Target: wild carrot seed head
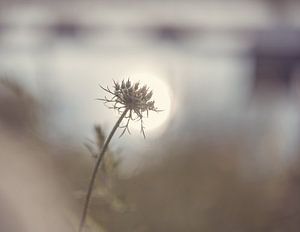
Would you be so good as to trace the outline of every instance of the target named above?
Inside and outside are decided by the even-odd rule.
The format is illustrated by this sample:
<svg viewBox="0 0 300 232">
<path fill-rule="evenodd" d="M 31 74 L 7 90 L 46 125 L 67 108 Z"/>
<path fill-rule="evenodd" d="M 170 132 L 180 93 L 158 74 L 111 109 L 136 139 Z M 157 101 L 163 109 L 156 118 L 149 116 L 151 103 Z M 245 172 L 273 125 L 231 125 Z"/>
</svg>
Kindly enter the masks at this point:
<svg viewBox="0 0 300 232">
<path fill-rule="evenodd" d="M 124 118 L 127 118 L 127 122 L 125 126 L 121 126 L 124 128 L 122 135 L 124 134 L 126 130 L 130 133 L 128 126 L 130 121 L 131 120 L 141 120 L 141 131 L 145 137 L 143 122 L 144 113 L 145 111 L 148 118 L 149 111 L 153 111 L 157 112 L 161 111 L 155 107 L 155 101 L 151 99 L 153 95 L 153 91 L 149 91 L 149 87 L 147 85 L 141 86 L 139 82 L 133 83 L 128 79 L 127 81 L 123 80 L 121 83 L 114 81 L 113 90 L 99 86 L 104 90 L 111 95 L 110 99 L 106 97 L 103 99 L 97 99 L 105 102 L 110 104 L 109 108 L 118 110 L 119 113 L 123 113 L 126 109 L 128 112 Z"/>
</svg>

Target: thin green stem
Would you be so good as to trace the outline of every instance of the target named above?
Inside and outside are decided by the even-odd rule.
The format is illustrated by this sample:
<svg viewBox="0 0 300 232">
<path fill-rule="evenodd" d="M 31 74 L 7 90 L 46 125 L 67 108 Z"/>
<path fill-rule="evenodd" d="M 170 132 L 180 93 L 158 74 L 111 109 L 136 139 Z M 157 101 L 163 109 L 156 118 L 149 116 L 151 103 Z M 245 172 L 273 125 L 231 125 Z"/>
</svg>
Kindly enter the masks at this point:
<svg viewBox="0 0 300 232">
<path fill-rule="evenodd" d="M 115 132 L 120 125 L 123 119 L 126 115 L 128 111 L 128 109 L 125 109 L 125 110 L 120 117 L 114 126 L 112 130 L 107 138 L 99 155 L 92 174 L 90 182 L 88 187 L 88 191 L 86 197 L 82 215 L 78 232 L 82 232 L 84 227 L 85 222 L 89 206 L 91 198 L 93 188 L 98 170 L 105 153 L 112 138 Z"/>
</svg>

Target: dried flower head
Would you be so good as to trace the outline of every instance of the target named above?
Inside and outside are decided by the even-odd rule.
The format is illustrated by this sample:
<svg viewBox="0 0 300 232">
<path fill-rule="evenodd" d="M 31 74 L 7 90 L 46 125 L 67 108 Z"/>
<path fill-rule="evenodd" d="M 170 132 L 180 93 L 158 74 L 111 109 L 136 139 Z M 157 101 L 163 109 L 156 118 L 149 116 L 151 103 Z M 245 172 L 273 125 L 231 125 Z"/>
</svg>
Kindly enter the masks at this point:
<svg viewBox="0 0 300 232">
<path fill-rule="evenodd" d="M 139 82 L 133 83 L 128 79 L 127 81 L 124 80 L 120 83 L 114 81 L 113 90 L 100 86 L 103 90 L 112 95 L 110 99 L 106 97 L 104 99 L 98 98 L 98 100 L 102 100 L 105 104 L 109 104 L 108 108 L 112 109 L 116 109 L 120 113 L 127 112 L 124 118 L 128 119 L 125 125 L 121 126 L 121 128 L 124 128 L 120 136 L 122 136 L 127 130 L 130 135 L 129 124 L 130 120 L 137 121 L 141 121 L 141 132 L 145 138 L 145 134 L 143 120 L 144 117 L 149 115 L 149 111 L 153 111 L 157 112 L 162 111 L 155 107 L 155 101 L 151 100 L 153 93 L 146 85 L 141 86 Z"/>
</svg>

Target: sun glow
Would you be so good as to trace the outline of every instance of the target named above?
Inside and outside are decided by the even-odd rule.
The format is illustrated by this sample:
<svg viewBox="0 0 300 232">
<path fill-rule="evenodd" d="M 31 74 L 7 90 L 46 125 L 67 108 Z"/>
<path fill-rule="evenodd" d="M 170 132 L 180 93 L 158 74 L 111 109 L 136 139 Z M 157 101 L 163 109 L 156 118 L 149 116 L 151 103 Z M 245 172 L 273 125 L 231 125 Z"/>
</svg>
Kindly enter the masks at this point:
<svg viewBox="0 0 300 232">
<path fill-rule="evenodd" d="M 135 82 L 139 81 L 142 85 L 146 84 L 150 90 L 153 90 L 153 95 L 152 99 L 155 100 L 155 106 L 162 112 L 149 112 L 149 117 L 146 117 L 143 119 L 144 121 L 145 130 L 146 134 L 150 132 L 158 132 L 162 131 L 167 125 L 168 119 L 170 118 L 171 108 L 172 100 L 171 102 L 172 97 L 170 89 L 166 83 L 156 75 L 142 74 L 137 74 L 129 76 L 131 81 Z M 131 129 L 136 130 L 140 130 L 140 122 L 133 122 L 130 126 Z"/>
</svg>

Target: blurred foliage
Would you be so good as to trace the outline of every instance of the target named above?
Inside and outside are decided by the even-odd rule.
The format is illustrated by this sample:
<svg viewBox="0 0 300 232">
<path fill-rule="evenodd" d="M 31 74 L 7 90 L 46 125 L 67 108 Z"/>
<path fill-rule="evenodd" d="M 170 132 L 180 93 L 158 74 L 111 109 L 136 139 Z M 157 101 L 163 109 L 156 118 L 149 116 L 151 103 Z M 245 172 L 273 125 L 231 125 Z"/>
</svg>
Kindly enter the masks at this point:
<svg viewBox="0 0 300 232">
<path fill-rule="evenodd" d="M 37 119 L 38 119 L 37 115 L 38 103 L 25 89 L 21 87 L 18 83 L 7 78 L 8 79 L 0 79 L 0 121 L 2 125 L 9 127 L 12 129 L 19 130 L 30 129 L 34 128 L 37 124 Z"/>
</svg>

